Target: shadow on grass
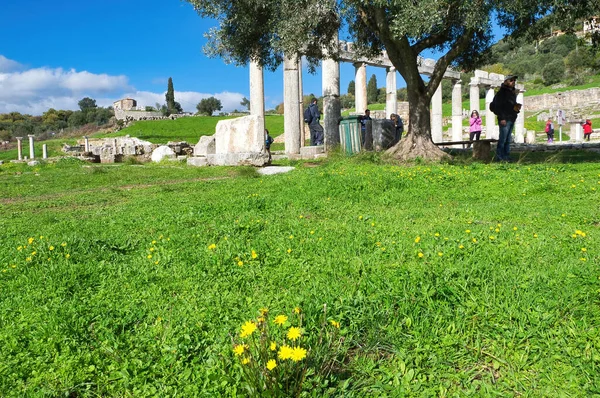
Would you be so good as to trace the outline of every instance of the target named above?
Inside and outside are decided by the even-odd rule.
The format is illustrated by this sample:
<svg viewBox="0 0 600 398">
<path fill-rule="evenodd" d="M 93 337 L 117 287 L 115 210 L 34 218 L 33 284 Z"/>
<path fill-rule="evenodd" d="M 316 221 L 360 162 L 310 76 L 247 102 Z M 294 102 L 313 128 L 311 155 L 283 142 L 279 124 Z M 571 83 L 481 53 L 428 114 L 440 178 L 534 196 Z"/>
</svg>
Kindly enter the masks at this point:
<svg viewBox="0 0 600 398">
<path fill-rule="evenodd" d="M 569 149 L 571 150 L 542 151 L 512 152 L 511 157 L 512 161 L 517 164 L 541 164 L 545 163 L 556 164 L 597 163 L 600 163 L 600 151 L 587 150 L 583 149 L 577 150 Z M 462 165 L 466 165 L 476 163 L 486 163 L 481 161 L 472 159 L 472 153 L 458 150 L 451 150 L 447 152 L 454 157 L 447 164 Z M 494 151 L 491 156 L 495 156 Z"/>
</svg>

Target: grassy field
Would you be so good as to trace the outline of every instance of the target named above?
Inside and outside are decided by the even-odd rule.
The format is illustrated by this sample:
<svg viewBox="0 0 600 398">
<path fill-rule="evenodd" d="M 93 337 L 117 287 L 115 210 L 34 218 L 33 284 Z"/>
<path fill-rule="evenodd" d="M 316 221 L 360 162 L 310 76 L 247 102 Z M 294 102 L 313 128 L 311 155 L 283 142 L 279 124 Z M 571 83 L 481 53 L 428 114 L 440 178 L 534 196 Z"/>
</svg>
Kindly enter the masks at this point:
<svg viewBox="0 0 600 398">
<path fill-rule="evenodd" d="M 264 306 L 272 315 L 292 313 L 297 306 L 303 323 L 299 343 L 307 348 L 303 397 L 477 396 L 594 396 L 600 394 L 600 280 L 599 155 L 581 152 L 561 152 L 550 156 L 541 153 L 523 157 L 519 163 L 486 165 L 458 159 L 450 164 L 402 167 L 384 164 L 376 154 L 347 158 L 334 156 L 320 163 L 293 163 L 298 168 L 289 174 L 264 177 L 249 168 L 193 168 L 175 163 L 139 165 L 88 165 L 71 159 L 32 168 L 15 164 L 0 165 L 0 365 L 0 396 L 168 396 L 249 397 L 242 358 L 232 353 L 242 324 L 256 318 Z M 331 332 L 334 344 L 322 345 L 323 322 L 340 325 Z"/>
</svg>

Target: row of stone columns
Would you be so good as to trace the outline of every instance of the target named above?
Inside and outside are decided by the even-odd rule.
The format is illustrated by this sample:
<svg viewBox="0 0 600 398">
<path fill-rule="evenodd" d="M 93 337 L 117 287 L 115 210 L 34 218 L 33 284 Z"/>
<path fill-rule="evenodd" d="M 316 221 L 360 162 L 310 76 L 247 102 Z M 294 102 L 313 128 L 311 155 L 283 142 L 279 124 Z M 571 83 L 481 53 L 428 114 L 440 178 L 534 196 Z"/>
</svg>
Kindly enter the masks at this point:
<svg viewBox="0 0 600 398">
<path fill-rule="evenodd" d="M 18 160 L 24 160 L 22 144 L 23 137 L 15 137 L 17 140 L 17 152 Z M 29 159 L 35 159 L 34 142 L 34 135 L 28 135 L 29 141 Z M 47 154 L 47 144 L 42 144 L 42 155 L 43 159 L 47 159 L 48 155 Z"/>
</svg>

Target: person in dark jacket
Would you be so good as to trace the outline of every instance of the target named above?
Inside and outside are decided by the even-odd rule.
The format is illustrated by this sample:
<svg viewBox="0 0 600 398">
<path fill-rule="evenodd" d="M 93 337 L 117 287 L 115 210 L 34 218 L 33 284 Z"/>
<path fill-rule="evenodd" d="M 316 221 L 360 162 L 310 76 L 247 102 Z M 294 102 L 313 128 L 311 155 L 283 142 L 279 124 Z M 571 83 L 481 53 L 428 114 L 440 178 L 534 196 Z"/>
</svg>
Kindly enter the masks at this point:
<svg viewBox="0 0 600 398">
<path fill-rule="evenodd" d="M 309 123 L 311 143 L 311 146 L 324 144 L 324 130 L 319 121 L 320 119 L 320 113 L 317 102 L 318 102 L 316 98 L 313 98 L 309 107 L 310 112 L 311 116 L 311 122 Z"/>
<path fill-rule="evenodd" d="M 500 132 L 497 147 L 496 156 L 496 160 L 501 161 L 510 161 L 510 145 L 512 133 L 517 116 L 521 108 L 521 104 L 517 103 L 516 99 L 517 95 L 515 87 L 517 76 L 511 75 L 507 75 L 499 90 L 494 97 L 493 102 L 493 111 L 497 116 L 498 123 Z"/>
</svg>

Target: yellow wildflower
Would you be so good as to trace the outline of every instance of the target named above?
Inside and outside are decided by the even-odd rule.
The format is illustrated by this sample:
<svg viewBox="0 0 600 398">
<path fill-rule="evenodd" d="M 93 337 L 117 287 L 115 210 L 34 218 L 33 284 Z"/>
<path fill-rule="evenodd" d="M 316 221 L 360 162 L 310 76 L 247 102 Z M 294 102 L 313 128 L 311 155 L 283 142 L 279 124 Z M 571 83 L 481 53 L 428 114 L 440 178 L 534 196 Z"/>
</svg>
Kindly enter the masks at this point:
<svg viewBox="0 0 600 398">
<path fill-rule="evenodd" d="M 242 266 L 244 265 L 243 261 L 239 260 L 241 261 L 238 261 L 237 265 L 241 267 Z"/>
<path fill-rule="evenodd" d="M 246 365 L 247 364 L 250 362 L 250 359 L 246 357 L 247 358 L 245 358 L 242 360 L 242 364 Z"/>
<path fill-rule="evenodd" d="M 471 230 L 467 229 L 465 232 L 468 234 L 471 233 Z"/>
<path fill-rule="evenodd" d="M 264 307 L 259 309 L 260 314 L 264 316 L 265 315 L 268 313 L 268 308 Z"/>
<path fill-rule="evenodd" d="M 243 344 L 237 344 L 239 345 L 235 345 L 233 350 L 236 356 L 239 356 L 243 354 L 246 348 L 247 347 Z"/>
<path fill-rule="evenodd" d="M 23 248 L 23 246 L 18 246 L 17 249 L 19 251 L 21 251 Z"/>
<path fill-rule="evenodd" d="M 256 259 L 258 257 L 257 253 L 253 250 L 252 249 L 251 254 L 252 259 Z"/>
<path fill-rule="evenodd" d="M 442 252 L 438 252 L 438 256 L 442 257 L 443 255 L 443 253 Z"/>
<path fill-rule="evenodd" d="M 330 320 L 330 324 L 335 327 L 339 329 L 340 327 L 340 323 L 334 320 Z"/>
<path fill-rule="evenodd" d="M 151 242 L 153 245 L 157 243 L 156 240 L 152 240 L 152 242 Z"/>
<path fill-rule="evenodd" d="M 278 358 L 282 360 L 285 360 L 291 358 L 293 351 L 289 346 L 285 345 L 284 345 L 280 347 L 278 354 Z"/>
<path fill-rule="evenodd" d="M 420 253 L 419 251 L 418 256 L 420 258 L 424 257 L 424 255 L 421 251 Z"/>
<path fill-rule="evenodd" d="M 34 238 L 30 237 L 28 240 L 28 244 L 32 244 L 34 240 Z"/>
<path fill-rule="evenodd" d="M 271 351 L 275 351 L 277 347 L 277 343 L 275 342 L 271 342 L 270 345 L 270 349 Z"/>
<path fill-rule="evenodd" d="M 256 324 L 252 321 L 248 321 L 242 326 L 241 330 L 240 337 L 243 338 L 250 336 L 257 328 Z"/>
<path fill-rule="evenodd" d="M 290 340 L 294 341 L 301 337 L 301 329 L 297 327 L 290 327 L 287 334 L 287 338 Z"/>
<path fill-rule="evenodd" d="M 54 250 L 54 246 L 50 246 L 49 249 L 51 251 L 53 251 Z"/>
<path fill-rule="evenodd" d="M 294 313 L 296 314 L 300 314 L 301 310 L 300 307 L 295 307 L 294 309 Z"/>
<path fill-rule="evenodd" d="M 68 252 L 66 255 L 65 253 L 65 258 L 69 259 L 70 258 L 70 254 Z"/>
<path fill-rule="evenodd" d="M 216 244 L 212 243 L 214 244 L 210 244 L 208 247 L 209 250 L 215 250 L 216 248 Z"/>
<path fill-rule="evenodd" d="M 292 249 L 290 248 L 288 248 L 287 251 L 288 254 L 291 253 Z"/>
<path fill-rule="evenodd" d="M 65 242 L 64 242 L 60 244 L 62 245 L 60 246 L 64 247 L 68 244 Z"/>
<path fill-rule="evenodd" d="M 415 243 L 419 243 L 421 239 L 420 236 L 417 236 L 415 239 Z"/>
<path fill-rule="evenodd" d="M 464 245 L 461 244 L 459 247 L 459 249 L 464 249 Z"/>
<path fill-rule="evenodd" d="M 268 361 L 266 366 L 269 371 L 274 369 L 277 365 L 276 361 L 273 359 L 272 359 Z"/>
<path fill-rule="evenodd" d="M 582 248 L 581 249 L 582 252 L 586 252 L 588 250 L 585 248 L 586 247 Z"/>
<path fill-rule="evenodd" d="M 292 349 L 292 350 L 290 358 L 295 362 L 297 362 L 305 358 L 307 353 L 306 349 L 305 349 L 301 347 L 296 347 Z"/>
<path fill-rule="evenodd" d="M 273 322 L 281 326 L 282 325 L 287 321 L 288 317 L 284 315 L 280 315 L 276 316 Z"/>
<path fill-rule="evenodd" d="M 152 257 L 151 253 L 150 255 L 149 253 L 147 256 L 148 259 L 151 259 Z"/>
</svg>

